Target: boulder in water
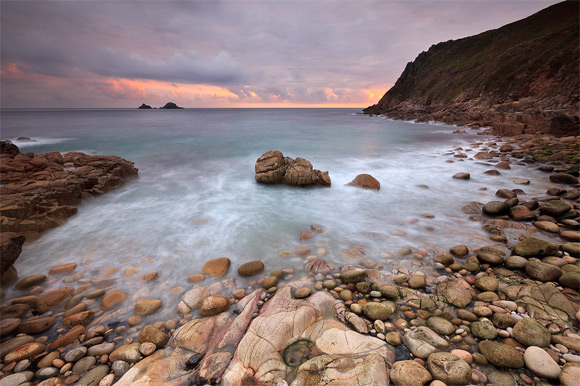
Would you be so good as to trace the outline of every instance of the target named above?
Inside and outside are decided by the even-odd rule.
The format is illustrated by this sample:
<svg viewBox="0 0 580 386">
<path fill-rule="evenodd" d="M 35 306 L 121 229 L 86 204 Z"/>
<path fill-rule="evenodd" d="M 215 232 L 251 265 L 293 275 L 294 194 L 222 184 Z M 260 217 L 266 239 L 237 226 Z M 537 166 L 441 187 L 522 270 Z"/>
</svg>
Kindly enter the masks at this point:
<svg viewBox="0 0 580 386">
<path fill-rule="evenodd" d="M 294 186 L 308 186 L 312 185 L 331 186 L 331 181 L 327 171 L 321 171 L 313 168 L 311 163 L 307 160 L 299 157 L 295 159 L 289 157 L 285 157 L 280 151 L 274 150 L 266 151 L 256 162 L 255 167 L 255 178 L 257 182 L 269 184 L 278 184 L 282 183 Z"/>
</svg>

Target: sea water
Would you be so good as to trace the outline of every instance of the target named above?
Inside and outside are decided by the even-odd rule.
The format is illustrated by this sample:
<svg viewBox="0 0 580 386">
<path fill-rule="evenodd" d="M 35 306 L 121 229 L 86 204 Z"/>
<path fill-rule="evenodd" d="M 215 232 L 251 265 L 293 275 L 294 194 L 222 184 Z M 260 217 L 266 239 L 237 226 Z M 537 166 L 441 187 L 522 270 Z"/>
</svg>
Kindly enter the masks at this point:
<svg viewBox="0 0 580 386">
<path fill-rule="evenodd" d="M 460 208 L 471 201 L 489 202 L 498 188 L 523 188 L 528 198 L 545 192 L 546 187 L 537 171 L 525 166 L 514 165 L 499 176 L 483 174 L 493 165 L 453 157 L 453 150 L 461 146 L 468 157 L 478 152 L 468 145 L 476 141 L 486 142 L 494 139 L 467 129 L 468 134 L 453 134 L 454 126 L 398 121 L 364 115 L 353 109 L 203 109 L 163 110 L 3 110 L 1 116 L 1 138 L 10 140 L 19 146 L 22 152 L 79 151 L 91 154 L 117 155 L 134 162 L 140 177 L 129 181 L 121 188 L 80 204 L 78 213 L 61 226 L 45 233 L 37 240 L 26 244 L 16 264 L 20 277 L 46 272 L 50 266 L 76 261 L 83 280 L 99 279 L 109 267 L 120 268 L 110 277 L 116 280 L 114 286 L 138 297 L 157 296 L 169 301 L 165 294 L 177 285 L 189 290 L 188 275 L 199 273 L 206 260 L 227 255 L 232 261 L 232 275 L 241 263 L 253 260 L 263 260 L 267 272 L 277 268 L 301 268 L 303 258 L 279 256 L 280 252 L 303 246 L 335 266 L 360 261 L 345 261 L 341 253 L 353 245 L 364 245 L 366 258 L 383 265 L 387 273 L 396 265 L 411 268 L 413 260 L 397 258 L 396 252 L 403 248 L 431 253 L 458 245 L 481 246 L 490 244 L 480 222 L 470 221 Z M 254 163 L 266 150 L 281 150 L 285 156 L 307 158 L 316 169 L 329 171 L 333 187 L 291 187 L 257 184 L 254 178 Z M 140 268 L 140 273 L 158 271 L 159 275 L 156 286 L 146 286 L 124 276 L 124 270 L 131 266 Z M 379 191 L 364 190 L 345 185 L 360 173 L 370 173 L 382 183 Z M 300 241 L 300 232 L 309 231 L 312 224 L 321 225 L 324 231 L 308 241 Z M 529 186 L 514 185 L 512 178 L 538 176 Z M 468 171 L 472 176 L 470 181 L 452 179 L 455 173 Z M 65 283 L 53 282 L 56 287 Z"/>
</svg>

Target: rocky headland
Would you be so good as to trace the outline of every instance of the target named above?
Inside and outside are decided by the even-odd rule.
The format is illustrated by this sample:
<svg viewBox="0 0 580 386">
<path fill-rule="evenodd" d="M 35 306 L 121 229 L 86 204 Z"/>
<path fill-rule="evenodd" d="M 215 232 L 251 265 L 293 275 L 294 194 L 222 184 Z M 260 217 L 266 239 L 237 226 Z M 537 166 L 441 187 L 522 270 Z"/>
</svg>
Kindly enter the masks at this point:
<svg viewBox="0 0 580 386">
<path fill-rule="evenodd" d="M 107 192 L 123 185 L 126 179 L 136 176 L 138 171 L 133 163 L 116 156 L 89 155 L 76 152 L 70 152 L 63 155 L 57 152 L 43 154 L 21 153 L 17 146 L 7 141 L 0 141 L 0 222 L 2 257 L 1 273 L 4 274 L 12 265 L 20 253 L 22 244 L 26 240 L 31 241 L 39 237 L 41 233 L 60 225 L 68 218 L 77 213 L 77 205 L 84 199 L 89 199 Z"/>
<path fill-rule="evenodd" d="M 498 175 L 515 164 L 539 168 L 547 173 L 540 183 L 548 185 L 545 195 L 536 197 L 526 194 L 527 179 L 517 179 L 521 189 L 498 189 L 494 200 L 483 202 L 474 201 L 464 206 L 465 221 L 479 222 L 488 235 L 486 246 L 463 244 L 445 250 L 436 246 L 369 254 L 364 245 L 354 244 L 336 256 L 316 242 L 326 234 L 324 226 L 314 224 L 297 235 L 295 248 L 277 253 L 286 269 L 271 269 L 266 261 L 256 260 L 238 264 L 225 256 L 207 260 L 201 269 L 191 268 L 190 288 L 174 287 L 168 292 L 179 299 L 170 304 L 153 295 L 130 301 L 132 295 L 119 289 L 111 272 L 124 270 L 123 279 L 136 290 L 149 287 L 154 295 L 160 282 L 159 272 L 141 272 L 143 267 L 122 265 L 86 270 L 80 261 L 47 268 L 45 272 L 19 279 L 14 285 L 22 296 L 5 300 L 1 307 L 0 385 L 212 385 L 333 386 L 364 385 L 491 385 L 506 386 L 552 384 L 575 385 L 580 374 L 580 211 L 577 175 L 578 155 L 568 153 L 580 144 L 580 137 L 523 136 L 476 143 L 447 152 L 448 162 L 464 162 L 465 173 L 477 177 L 469 164 L 482 162 L 490 166 L 486 174 Z M 159 318 L 161 311 L 169 311 L 169 317 Z M 338 266 L 329 261 L 344 261 Z M 475 183 L 470 178 L 461 183 Z"/>
<path fill-rule="evenodd" d="M 580 83 L 580 48 L 579 22 L 580 6 L 577 1 L 566 1 L 547 8 L 527 18 L 478 35 L 436 44 L 409 63 L 395 84 L 376 104 L 365 109 L 367 114 L 382 114 L 390 118 L 423 121 L 434 121 L 473 127 L 489 127 L 494 134 L 509 135 L 540 133 L 559 135 L 577 135 L 580 129 L 580 95 L 577 88 Z"/>
</svg>

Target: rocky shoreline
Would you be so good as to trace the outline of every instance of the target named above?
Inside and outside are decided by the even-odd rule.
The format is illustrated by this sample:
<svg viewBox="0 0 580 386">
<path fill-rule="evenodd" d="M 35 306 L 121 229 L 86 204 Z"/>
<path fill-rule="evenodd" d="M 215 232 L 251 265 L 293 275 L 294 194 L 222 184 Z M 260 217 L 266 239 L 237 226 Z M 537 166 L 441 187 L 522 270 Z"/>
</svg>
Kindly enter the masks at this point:
<svg viewBox="0 0 580 386">
<path fill-rule="evenodd" d="M 354 263 L 341 266 L 330 265 L 326 250 L 311 244 L 325 229 L 317 224 L 299 234 L 295 249 L 279 252 L 280 259 L 288 259 L 287 269 L 268 270 L 260 260 L 233 267 L 228 257 L 212 259 L 188 278 L 193 287 L 169 290 L 179 301 L 169 305 L 154 297 L 143 297 L 132 304 L 110 277 L 112 271 L 123 269 L 126 278 L 135 282 L 136 288 L 155 288 L 158 272 L 141 273 L 137 267 L 111 267 L 83 278 L 82 261 L 56 266 L 8 285 L 18 287 L 21 297 L 4 299 L 0 311 L 0 386 L 9 385 L 233 385 L 427 385 L 498 385 L 553 384 L 574 385 L 580 375 L 580 259 L 578 169 L 580 137 L 561 138 L 525 135 L 453 149 L 447 155 L 449 162 L 464 161 L 468 179 L 470 162 L 486 163 L 491 167 L 486 173 L 496 175 L 516 163 L 542 168 L 550 185 L 543 197 L 528 197 L 525 193 L 526 179 L 517 182 L 523 189 L 498 189 L 495 200 L 483 203 L 475 201 L 463 207 L 466 221 L 480 222 L 489 235 L 488 246 L 457 245 L 449 250 L 438 248 L 415 250 L 408 248 L 370 257 L 362 244 L 342 251 L 343 259 Z M 163 321 L 155 315 L 171 306 L 173 317 Z"/>
<path fill-rule="evenodd" d="M 63 155 L 57 152 L 43 154 L 21 153 L 17 146 L 8 141 L 0 141 L 0 195 L 2 262 L 0 274 L 5 275 L 19 255 L 24 241 L 32 241 L 38 238 L 42 232 L 57 227 L 70 217 L 77 213 L 77 205 L 84 199 L 91 199 L 123 185 L 126 179 L 137 176 L 138 171 L 133 163 L 116 156 L 101 156 L 72 152 Z"/>
</svg>

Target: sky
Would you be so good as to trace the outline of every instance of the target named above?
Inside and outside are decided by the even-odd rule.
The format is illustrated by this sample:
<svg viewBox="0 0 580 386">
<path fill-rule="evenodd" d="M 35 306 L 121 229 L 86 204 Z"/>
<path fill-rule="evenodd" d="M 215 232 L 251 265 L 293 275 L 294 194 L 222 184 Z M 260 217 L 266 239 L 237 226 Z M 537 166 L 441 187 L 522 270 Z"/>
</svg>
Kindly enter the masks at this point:
<svg viewBox="0 0 580 386">
<path fill-rule="evenodd" d="M 559 1 L 543 0 L 415 0 L 395 1 L 345 0 L 243 1 L 239 0 L 157 1 L 136 0 L 94 1 L 78 0 L 42 1 L 0 0 L 1 69 L 0 78 L 0 108 L 133 108 L 145 103 L 157 108 L 170 101 L 184 107 L 364 107 L 375 103 L 396 81 L 407 63 L 434 44 L 477 34 L 524 18 Z"/>
</svg>

